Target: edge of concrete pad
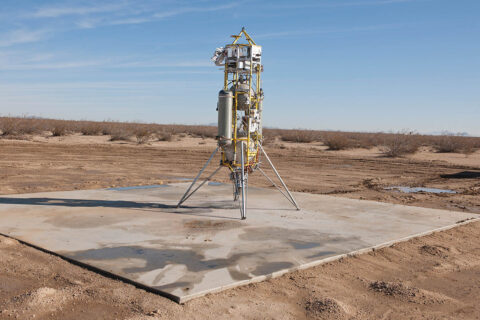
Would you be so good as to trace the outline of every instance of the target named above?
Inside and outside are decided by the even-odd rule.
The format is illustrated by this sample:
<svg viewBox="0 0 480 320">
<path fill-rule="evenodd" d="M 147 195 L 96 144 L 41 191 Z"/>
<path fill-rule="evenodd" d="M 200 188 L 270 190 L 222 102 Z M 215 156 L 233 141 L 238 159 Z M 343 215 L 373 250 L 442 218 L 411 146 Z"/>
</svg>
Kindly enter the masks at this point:
<svg viewBox="0 0 480 320">
<path fill-rule="evenodd" d="M 288 273 L 306 269 L 345 258 L 355 256 L 373 251 L 399 243 L 408 241 L 408 240 L 421 237 L 455 228 L 456 227 L 476 222 L 480 222 L 480 217 L 478 218 L 469 218 L 464 221 L 458 222 L 454 224 L 437 228 L 405 237 L 382 243 L 381 244 L 357 250 L 347 253 L 333 256 L 303 264 L 298 266 L 277 271 L 267 275 L 258 276 L 250 279 L 241 281 L 231 284 L 199 292 L 194 294 L 181 297 L 177 297 L 178 303 L 182 304 L 188 301 L 208 294 L 215 293 L 234 288 L 264 281 L 270 279 L 276 278 Z"/>
<path fill-rule="evenodd" d="M 188 301 L 208 294 L 217 293 L 226 290 L 279 277 L 287 273 L 306 269 L 344 258 L 358 255 L 369 252 L 395 244 L 407 241 L 411 239 L 429 235 L 435 233 L 448 230 L 456 227 L 480 221 L 480 218 L 469 218 L 451 225 L 437 228 L 398 239 L 393 240 L 369 247 L 357 250 L 347 253 L 333 256 L 303 264 L 298 266 L 277 271 L 267 275 L 258 276 L 250 279 L 211 289 L 206 290 L 193 294 L 180 297 L 143 284 L 119 275 L 79 261 L 41 247 L 31 243 L 0 232 L 0 235 L 16 240 L 23 244 L 60 258 L 68 262 L 107 277 L 115 280 L 119 280 L 149 292 L 157 294 L 180 304 L 183 304 Z"/>
</svg>

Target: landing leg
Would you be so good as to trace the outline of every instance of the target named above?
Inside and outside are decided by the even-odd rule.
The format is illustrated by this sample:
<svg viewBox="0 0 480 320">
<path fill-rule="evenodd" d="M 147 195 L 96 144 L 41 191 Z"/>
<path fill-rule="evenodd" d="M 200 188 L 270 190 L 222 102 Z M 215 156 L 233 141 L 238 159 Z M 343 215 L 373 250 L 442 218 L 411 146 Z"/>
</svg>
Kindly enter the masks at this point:
<svg viewBox="0 0 480 320">
<path fill-rule="evenodd" d="M 279 192 L 291 203 L 295 206 L 295 204 L 285 192 L 269 177 L 261 168 L 261 167 L 256 168 L 261 172 L 264 177 L 275 187 L 276 187 Z"/>
<path fill-rule="evenodd" d="M 209 179 L 219 170 L 219 168 L 209 177 L 197 188 L 191 193 L 189 194 L 190 191 L 203 172 L 209 164 L 213 158 L 216 153 L 218 152 L 219 148 L 218 146 L 211 155 L 210 157 L 202 168 L 197 175 L 185 193 L 182 197 L 177 205 L 177 208 L 179 208 L 183 202 L 187 199 L 205 183 Z"/>
<path fill-rule="evenodd" d="M 186 196 L 183 198 L 182 203 L 184 202 L 191 196 L 207 182 L 211 180 L 211 178 L 223 167 L 219 166 L 218 168 L 199 185 L 192 191 Z"/>
<path fill-rule="evenodd" d="M 289 198 L 294 206 L 295 206 L 297 210 L 301 210 L 300 209 L 297 203 L 290 192 L 288 188 L 284 182 L 276 169 L 265 151 L 263 148 L 263 147 L 260 143 L 259 145 L 261 150 L 265 156 L 265 157 L 269 163 L 273 170 L 276 175 L 287 193 Z M 267 177 L 270 181 L 272 180 Z M 262 171 L 261 171 L 262 173 L 264 172 Z"/>
<path fill-rule="evenodd" d="M 246 219 L 246 195 L 247 197 L 246 189 L 247 187 L 245 169 L 245 159 L 244 148 L 244 144 L 242 141 L 241 146 L 241 192 L 242 196 L 241 209 L 241 219 L 244 220 Z"/>
</svg>

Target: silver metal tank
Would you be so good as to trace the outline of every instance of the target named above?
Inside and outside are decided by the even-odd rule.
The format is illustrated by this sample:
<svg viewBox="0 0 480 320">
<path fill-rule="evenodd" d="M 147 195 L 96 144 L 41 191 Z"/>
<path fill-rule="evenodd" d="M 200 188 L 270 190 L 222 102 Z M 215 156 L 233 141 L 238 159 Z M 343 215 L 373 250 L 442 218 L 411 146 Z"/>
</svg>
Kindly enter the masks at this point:
<svg viewBox="0 0 480 320">
<path fill-rule="evenodd" d="M 223 146 L 229 143 L 232 138 L 232 123 L 233 101 L 233 93 L 230 91 L 221 90 L 219 93 L 219 97 L 217 106 L 218 112 L 218 135 L 217 133 L 218 144 Z"/>
<path fill-rule="evenodd" d="M 251 104 L 250 97 L 251 95 L 252 97 L 254 94 L 253 90 L 249 87 L 248 83 L 239 83 L 238 86 L 237 105 L 237 110 L 249 110 Z M 237 87 L 233 86 L 230 89 L 234 95 L 237 90 Z M 249 92 L 250 90 L 250 95 L 249 97 Z"/>
</svg>

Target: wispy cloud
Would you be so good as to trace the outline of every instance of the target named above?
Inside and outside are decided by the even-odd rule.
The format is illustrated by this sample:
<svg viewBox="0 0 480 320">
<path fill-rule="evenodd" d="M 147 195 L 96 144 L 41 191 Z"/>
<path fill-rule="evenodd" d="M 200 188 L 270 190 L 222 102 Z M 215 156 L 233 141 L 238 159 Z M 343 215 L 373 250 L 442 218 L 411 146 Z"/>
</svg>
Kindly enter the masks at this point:
<svg viewBox="0 0 480 320">
<path fill-rule="evenodd" d="M 90 6 L 76 7 L 68 7 L 64 6 L 60 7 L 49 7 L 41 8 L 32 14 L 32 17 L 41 18 L 54 18 L 71 15 L 85 15 L 97 13 L 102 13 L 116 11 L 126 6 L 125 2 L 118 2 L 120 3 L 105 5 Z"/>
<path fill-rule="evenodd" d="M 149 57 L 144 57 L 141 60 L 137 57 L 107 57 L 103 59 L 90 59 L 66 60 L 60 56 L 49 53 L 41 53 L 29 54 L 26 52 L 14 51 L 16 52 L 8 52 L 0 53 L 0 70 L 6 71 L 21 70 L 47 70 L 70 69 L 88 68 L 105 69 L 141 69 L 145 68 L 166 71 L 192 68 L 192 71 L 199 71 L 199 68 L 208 67 L 212 67 L 208 60 L 174 60 L 167 58 L 161 59 Z"/>
<path fill-rule="evenodd" d="M 375 6 L 393 4 L 405 3 L 409 2 L 413 2 L 428 1 L 426 0 L 373 0 L 371 1 L 363 1 L 353 2 L 339 3 L 331 4 L 331 6 Z"/>
<path fill-rule="evenodd" d="M 350 28 L 328 29 L 290 30 L 286 31 L 276 32 L 260 34 L 255 35 L 255 38 L 263 38 L 261 39 L 270 38 L 296 36 L 319 35 L 323 34 L 346 33 L 367 31 L 371 31 L 400 28 L 408 25 L 406 24 L 385 24 L 383 25 L 375 25 L 355 27 Z"/>
<path fill-rule="evenodd" d="M 151 17 L 131 17 L 133 18 L 128 18 L 112 20 L 104 23 L 102 24 L 109 25 L 122 25 L 135 24 L 139 24 L 149 22 L 155 20 Z"/>
<path fill-rule="evenodd" d="M 101 23 L 102 19 L 100 18 L 85 18 L 75 23 L 76 27 L 80 28 L 81 29 L 89 29 L 94 28 Z"/>
<path fill-rule="evenodd" d="M 195 68 L 208 67 L 212 67 L 212 63 L 207 59 L 199 61 L 198 60 L 184 61 L 168 61 L 168 58 L 161 61 L 163 62 L 141 61 L 136 61 L 117 64 L 113 64 L 109 67 L 116 68 L 128 68 L 132 67 L 137 68 L 166 68 L 170 67 L 185 68 Z"/>
<path fill-rule="evenodd" d="M 154 18 L 163 18 L 180 15 L 183 14 L 195 12 L 211 12 L 225 10 L 230 9 L 238 6 L 242 3 L 236 2 L 231 3 L 217 6 L 207 7 L 185 7 L 174 10 L 162 12 L 159 12 L 153 15 Z"/>
<path fill-rule="evenodd" d="M 352 1 L 344 2 L 340 1 L 330 2 L 303 3 L 286 4 L 284 5 L 280 4 L 276 4 L 272 6 L 272 8 L 279 9 L 291 9 L 324 8 L 344 7 L 365 6 L 379 6 L 384 5 L 406 3 L 411 2 L 430 1 L 428 0 L 369 0 L 367 1 Z"/>
<path fill-rule="evenodd" d="M 157 12 L 151 15 L 137 16 L 129 16 L 120 19 L 106 20 L 97 25 L 111 25 L 134 24 L 138 24 L 150 22 L 164 19 L 185 14 L 192 13 L 212 12 L 226 10 L 239 6 L 243 2 L 231 2 L 233 3 L 222 4 L 224 5 L 197 7 L 181 7 L 174 9 Z"/>
<path fill-rule="evenodd" d="M 67 62 L 43 63 L 34 63 L 18 64 L 14 64 L 2 66 L 0 64 L 0 70 L 34 70 L 57 69 L 64 69 L 81 68 L 97 66 L 102 66 L 106 61 L 65 61 Z"/>
<path fill-rule="evenodd" d="M 49 30 L 43 29 L 37 30 L 17 29 L 0 35 L 0 47 L 7 47 L 19 44 L 35 42 L 45 39 L 49 35 Z"/>
<path fill-rule="evenodd" d="M 204 81 L 197 83 L 198 81 L 193 79 L 183 80 L 168 80 L 159 81 L 117 81 L 95 82 L 52 82 L 20 83 L 0 82 L 0 99 L 12 96 L 16 96 L 21 98 L 38 94 L 45 96 L 51 97 L 51 91 L 57 94 L 62 91 L 69 90 L 73 90 L 77 92 L 81 89 L 92 89 L 96 91 L 101 90 L 121 90 L 123 94 L 127 91 L 131 93 L 133 91 L 147 92 L 153 95 L 159 95 L 162 90 L 168 90 L 177 89 L 181 86 L 189 86 L 194 82 L 196 83 L 195 90 L 201 90 L 217 83 L 213 81 Z"/>
</svg>

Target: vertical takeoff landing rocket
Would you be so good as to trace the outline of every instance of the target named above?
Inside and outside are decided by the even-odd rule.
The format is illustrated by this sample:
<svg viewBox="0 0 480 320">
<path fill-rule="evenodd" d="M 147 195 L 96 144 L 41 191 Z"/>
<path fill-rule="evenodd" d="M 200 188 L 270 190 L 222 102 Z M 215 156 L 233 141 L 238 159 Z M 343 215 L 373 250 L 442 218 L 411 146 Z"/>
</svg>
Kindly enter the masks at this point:
<svg viewBox="0 0 480 320">
<path fill-rule="evenodd" d="M 230 174 L 234 187 L 233 197 L 235 202 L 241 198 L 240 209 L 242 219 L 246 219 L 248 175 L 258 169 L 268 180 L 274 186 L 299 210 L 299 207 L 262 146 L 262 110 L 264 94 L 261 85 L 261 73 L 264 67 L 261 63 L 262 47 L 256 44 L 243 27 L 239 34 L 231 36 L 235 40 L 230 44 L 216 49 L 212 58 L 215 65 L 224 67 L 224 88 L 220 91 L 217 105 L 218 117 L 218 124 L 217 147 L 178 203 L 177 208 L 216 174 L 222 167 L 226 167 L 230 170 Z M 222 154 L 219 167 L 194 189 L 193 188 L 203 172 L 218 151 Z M 281 187 L 268 177 L 261 167 L 261 154 L 263 154 L 280 182 Z M 246 38 L 246 43 L 238 43 L 242 35 Z"/>
</svg>

